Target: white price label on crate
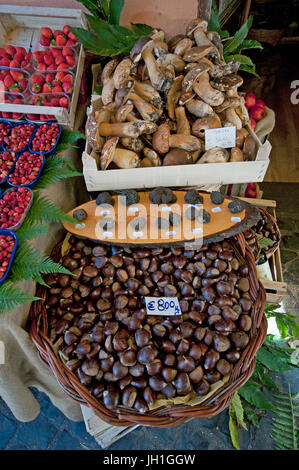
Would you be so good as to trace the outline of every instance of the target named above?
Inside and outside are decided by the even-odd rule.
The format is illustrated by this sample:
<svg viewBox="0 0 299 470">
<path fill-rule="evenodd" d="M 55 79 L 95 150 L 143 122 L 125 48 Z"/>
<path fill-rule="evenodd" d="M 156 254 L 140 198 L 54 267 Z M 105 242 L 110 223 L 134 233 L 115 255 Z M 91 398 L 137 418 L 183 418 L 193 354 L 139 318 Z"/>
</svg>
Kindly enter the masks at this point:
<svg viewBox="0 0 299 470">
<path fill-rule="evenodd" d="M 180 307 L 178 298 L 174 297 L 145 297 L 147 314 L 149 315 L 168 316 L 177 316 L 182 314 Z"/>
<path fill-rule="evenodd" d="M 205 129 L 205 151 L 215 147 L 231 148 L 236 146 L 236 126 L 232 126 L 228 127 L 219 128 L 211 129 Z"/>
</svg>

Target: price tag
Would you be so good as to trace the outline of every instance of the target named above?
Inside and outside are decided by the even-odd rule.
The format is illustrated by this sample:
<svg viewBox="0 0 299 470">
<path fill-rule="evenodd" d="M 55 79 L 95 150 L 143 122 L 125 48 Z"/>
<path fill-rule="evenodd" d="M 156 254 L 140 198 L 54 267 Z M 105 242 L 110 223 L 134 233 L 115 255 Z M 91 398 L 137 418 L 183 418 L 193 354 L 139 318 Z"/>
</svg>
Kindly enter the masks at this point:
<svg viewBox="0 0 299 470">
<path fill-rule="evenodd" d="M 227 127 L 211 129 L 205 129 L 205 149 L 207 150 L 216 147 L 231 148 L 236 146 L 236 129 L 236 126 Z"/>
<path fill-rule="evenodd" d="M 182 314 L 180 307 L 178 298 L 174 297 L 145 297 L 147 314 L 149 315 L 170 316 L 178 316 Z"/>
</svg>

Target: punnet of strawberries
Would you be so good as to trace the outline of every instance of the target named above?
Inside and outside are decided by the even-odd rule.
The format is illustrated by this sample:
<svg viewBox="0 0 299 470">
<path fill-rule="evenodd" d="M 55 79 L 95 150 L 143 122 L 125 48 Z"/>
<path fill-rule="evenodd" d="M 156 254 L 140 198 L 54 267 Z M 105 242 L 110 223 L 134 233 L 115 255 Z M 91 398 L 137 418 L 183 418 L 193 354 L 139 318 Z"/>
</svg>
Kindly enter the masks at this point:
<svg viewBox="0 0 299 470">
<path fill-rule="evenodd" d="M 30 123 L 20 124 L 12 128 L 10 135 L 4 137 L 3 141 L 4 143 L 5 150 L 7 150 L 15 152 L 20 151 L 26 148 L 31 138 L 36 126 Z"/>
<path fill-rule="evenodd" d="M 24 187 L 14 188 L 7 190 L 0 202 L 0 229 L 11 229 L 15 227 L 20 221 L 28 209 L 28 207 L 31 202 L 32 198 L 32 194 L 30 190 Z"/>
<path fill-rule="evenodd" d="M 18 158 L 13 172 L 9 175 L 8 180 L 9 183 L 17 186 L 26 185 L 30 184 L 35 181 L 38 175 L 44 160 L 43 156 L 35 153 L 25 152 Z"/>
<path fill-rule="evenodd" d="M 22 94 L 19 93 L 17 94 L 4 93 L 0 98 L 4 100 L 0 102 L 2 103 L 15 104 L 19 104 L 23 105 L 25 104 L 25 100 Z M 10 112 L 4 111 L 0 113 L 0 117 L 7 119 L 12 119 L 16 120 L 21 119 L 24 115 L 23 113 L 12 111 L 14 112 Z M 0 143 L 2 142 L 0 138 Z"/>
<path fill-rule="evenodd" d="M 48 73 L 46 74 L 36 73 L 31 76 L 31 89 L 32 93 L 37 94 L 41 93 L 44 94 L 57 94 L 62 93 L 71 94 L 73 91 L 74 79 L 74 75 L 70 72 L 64 72 L 60 71 L 55 73 Z"/>
<path fill-rule="evenodd" d="M 33 52 L 33 63 L 36 70 L 42 72 L 51 71 L 49 72 L 60 71 L 67 71 L 74 68 L 76 64 L 76 56 L 75 49 L 68 46 L 61 48 L 50 46 L 50 48 L 43 51 L 42 50 Z"/>
<path fill-rule="evenodd" d="M 0 145 L 1 145 L 3 141 L 5 136 L 10 132 L 11 127 L 8 123 L 2 122 L 0 122 Z"/>
<path fill-rule="evenodd" d="M 265 112 L 265 108 L 266 106 L 264 101 L 260 99 L 257 99 L 256 95 L 253 93 L 247 93 L 245 96 L 245 105 L 249 112 L 250 120 L 250 125 L 253 130 L 255 130 L 257 122 L 264 118 Z"/>
<path fill-rule="evenodd" d="M 2 91 L 8 91 L 12 93 L 22 93 L 27 91 L 28 86 L 29 76 L 28 72 L 22 70 L 4 69 L 4 68 L 0 70 L 0 81 L 3 85 Z"/>
<path fill-rule="evenodd" d="M 0 234 L 0 281 L 4 276 L 6 272 L 13 252 L 15 245 L 15 240 L 13 236 L 9 235 Z"/>
<path fill-rule="evenodd" d="M 25 49 L 26 48 L 19 46 L 7 45 L 4 47 L 0 48 L 0 66 L 5 66 L 5 67 L 25 69 L 29 66 L 31 60 L 32 54 Z"/>
<path fill-rule="evenodd" d="M 42 27 L 41 29 L 40 44 L 43 46 L 48 47 L 51 45 L 62 47 L 63 46 L 68 46 L 73 47 L 78 44 L 78 39 L 70 30 L 68 25 L 64 25 L 62 30 L 53 30 L 48 27 Z"/>
<path fill-rule="evenodd" d="M 0 183 L 4 182 L 3 181 L 11 170 L 15 162 L 17 156 L 14 152 L 10 152 L 4 151 L 0 153 Z"/>
<path fill-rule="evenodd" d="M 59 137 L 60 132 L 60 128 L 58 124 L 54 123 L 55 124 L 44 124 L 39 127 L 36 132 L 31 144 L 31 148 L 33 151 L 42 153 L 49 152 L 56 144 Z"/>
</svg>

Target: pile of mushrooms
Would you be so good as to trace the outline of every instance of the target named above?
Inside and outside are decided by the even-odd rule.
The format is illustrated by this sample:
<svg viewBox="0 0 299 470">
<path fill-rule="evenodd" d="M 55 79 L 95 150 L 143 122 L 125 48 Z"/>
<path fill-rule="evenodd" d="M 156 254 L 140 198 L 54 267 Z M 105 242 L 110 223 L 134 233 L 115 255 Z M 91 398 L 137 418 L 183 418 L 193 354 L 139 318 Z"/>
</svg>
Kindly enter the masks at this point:
<svg viewBox="0 0 299 470">
<path fill-rule="evenodd" d="M 223 57 L 223 49 L 221 39 L 217 32 L 207 30 L 208 24 L 206 20 L 198 18 L 188 24 L 185 34 L 176 35 L 166 42 L 163 31 L 153 30 L 151 34 L 138 40 L 131 51 L 130 56 L 122 59 L 113 58 L 104 66 L 101 77 L 103 87 L 101 96 L 102 104 L 101 108 L 88 118 L 87 127 L 93 125 L 93 151 L 98 155 L 100 169 L 146 167 L 196 163 L 237 162 L 255 159 L 256 149 L 255 141 L 245 128 L 250 121 L 243 97 L 237 91 L 244 81 L 237 73 L 240 63 L 235 61 L 226 63 Z M 236 126 L 236 146 L 231 149 L 217 147 L 205 151 L 205 130 L 228 126 Z"/>
</svg>

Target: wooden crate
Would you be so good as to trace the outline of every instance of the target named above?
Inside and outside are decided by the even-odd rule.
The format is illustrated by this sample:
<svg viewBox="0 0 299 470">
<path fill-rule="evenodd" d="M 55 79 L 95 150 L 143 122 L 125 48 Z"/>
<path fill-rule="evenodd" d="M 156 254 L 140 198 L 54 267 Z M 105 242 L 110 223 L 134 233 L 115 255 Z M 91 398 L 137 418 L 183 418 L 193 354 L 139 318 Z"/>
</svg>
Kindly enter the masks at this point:
<svg viewBox="0 0 299 470">
<path fill-rule="evenodd" d="M 66 24 L 87 29 L 88 25 L 84 13 L 79 9 L 52 8 L 44 7 L 23 6 L 9 5 L 0 5 L 0 47 L 4 46 L 8 44 L 18 45 L 34 51 L 39 41 L 41 27 L 47 26 L 53 29 L 60 29 Z M 40 114 L 45 114 L 52 115 L 56 119 L 58 123 L 68 128 L 73 129 L 74 125 L 82 75 L 84 66 L 85 54 L 82 44 L 77 52 L 78 56 L 77 66 L 75 72 L 75 78 L 74 89 L 71 100 L 69 113 L 66 109 L 59 107 L 53 107 L 29 105 L 26 104 L 22 105 L 0 103 L 0 111 Z"/>
<path fill-rule="evenodd" d="M 270 161 L 269 156 L 272 148 L 270 142 L 267 140 L 262 144 L 254 132 L 248 126 L 248 131 L 252 134 L 257 144 L 257 153 L 255 161 L 200 164 L 153 167 L 129 169 L 115 169 L 102 171 L 98 169 L 98 164 L 96 159 L 92 154 L 92 149 L 90 144 L 86 141 L 86 146 L 82 156 L 83 172 L 88 191 L 97 191 L 127 189 L 134 188 L 138 189 L 155 187 L 160 186 L 171 187 L 186 186 L 217 185 L 240 183 L 261 182 L 264 178 Z M 99 97 L 93 100 L 92 105 L 96 109 L 102 104 Z M 91 112 L 90 108 L 87 112 Z"/>
<path fill-rule="evenodd" d="M 270 257 L 269 262 L 272 278 L 274 280 L 270 280 L 260 279 L 266 291 L 266 301 L 271 304 L 280 304 L 286 294 L 287 286 L 283 279 L 282 265 L 281 264 L 280 248 L 278 248 L 274 254 Z M 276 201 L 272 200 L 255 199 L 247 198 L 239 198 L 259 207 L 266 209 L 276 220 Z"/>
</svg>

